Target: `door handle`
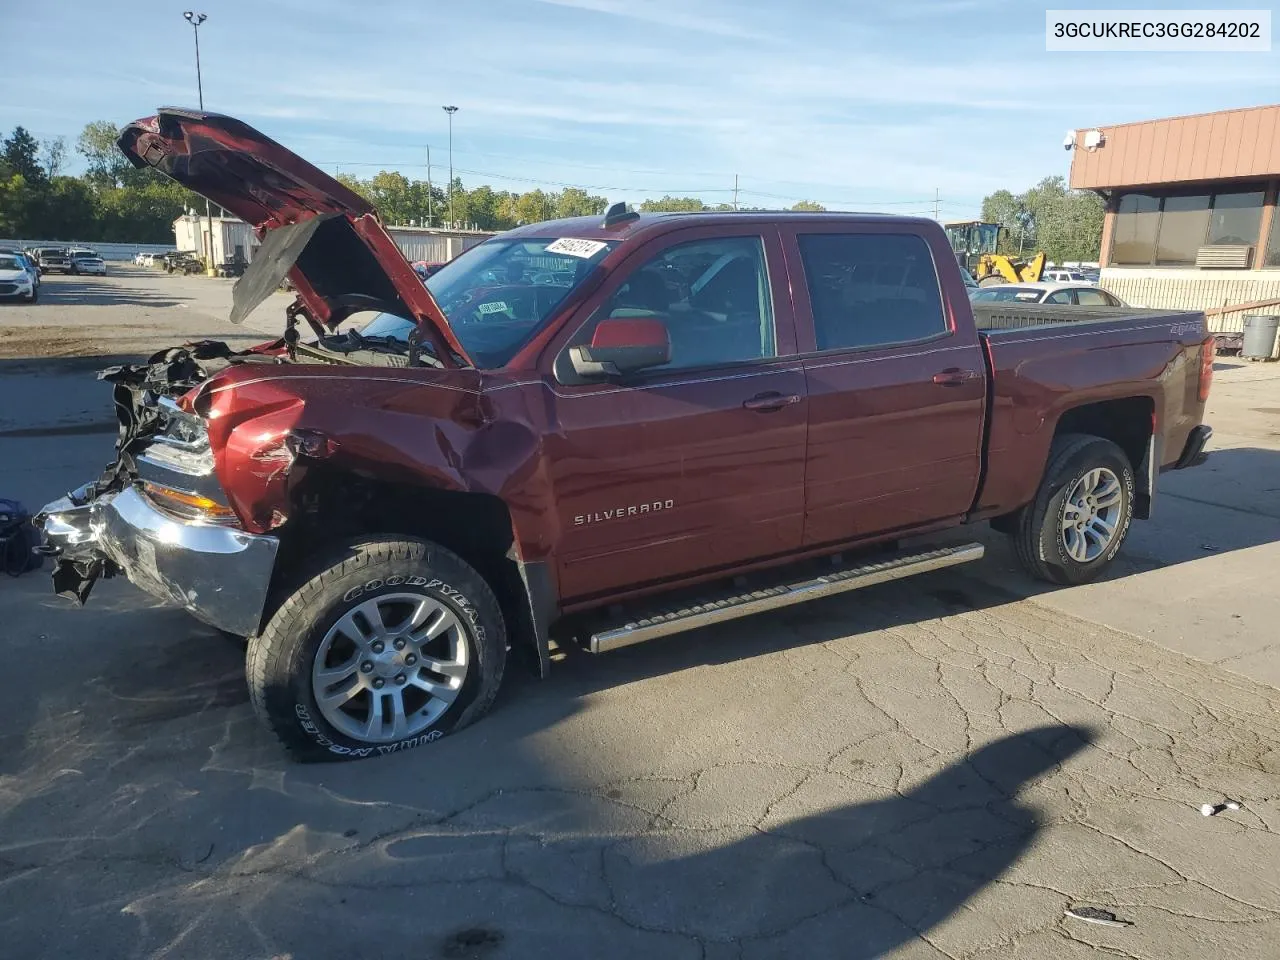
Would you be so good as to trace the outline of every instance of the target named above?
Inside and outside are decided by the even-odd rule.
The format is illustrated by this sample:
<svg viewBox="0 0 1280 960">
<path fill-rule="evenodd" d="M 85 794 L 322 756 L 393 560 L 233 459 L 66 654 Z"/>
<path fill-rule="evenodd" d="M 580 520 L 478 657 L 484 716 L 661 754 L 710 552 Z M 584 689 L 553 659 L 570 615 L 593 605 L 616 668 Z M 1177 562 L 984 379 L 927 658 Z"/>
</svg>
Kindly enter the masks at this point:
<svg viewBox="0 0 1280 960">
<path fill-rule="evenodd" d="M 936 384 L 951 386 L 957 386 L 980 378 L 980 372 L 973 370 L 964 370 L 956 368 L 950 368 L 933 375 L 932 382 Z"/>
<path fill-rule="evenodd" d="M 799 403 L 802 398 L 798 395 L 786 395 L 776 392 L 769 392 L 759 394 L 744 401 L 742 405 L 745 409 L 766 412 L 776 411 L 793 404 Z"/>
</svg>

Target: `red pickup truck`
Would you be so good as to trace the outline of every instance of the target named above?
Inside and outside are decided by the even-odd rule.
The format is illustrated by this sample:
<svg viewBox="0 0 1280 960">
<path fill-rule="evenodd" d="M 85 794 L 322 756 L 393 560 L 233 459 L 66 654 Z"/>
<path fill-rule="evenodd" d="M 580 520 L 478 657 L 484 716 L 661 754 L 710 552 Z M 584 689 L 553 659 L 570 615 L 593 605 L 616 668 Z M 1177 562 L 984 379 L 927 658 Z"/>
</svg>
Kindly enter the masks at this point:
<svg viewBox="0 0 1280 960">
<path fill-rule="evenodd" d="M 1213 368 L 1202 314 L 991 305 L 977 316 L 941 228 L 927 219 L 845 214 L 636 215 L 619 204 L 602 216 L 528 225 L 483 242 L 422 282 L 362 198 L 250 127 L 230 118 L 169 108 L 124 129 L 120 146 L 135 164 L 151 166 L 257 226 L 262 243 L 236 287 L 232 320 L 241 319 L 289 278 L 296 292 L 279 339 L 240 354 L 209 341 L 164 351 L 145 364 L 108 370 L 121 420 L 118 459 L 105 474 L 41 512 L 58 592 L 84 601 L 96 578 L 117 574 L 247 642 L 247 677 L 256 711 L 300 758 L 356 758 L 427 743 L 480 717 L 494 700 L 509 652 L 524 652 L 544 672 L 554 644 L 578 643 L 592 652 L 980 558 L 981 544 L 899 547 L 909 537 L 985 520 L 1009 534 L 1032 575 L 1066 585 L 1095 578 L 1120 549 L 1132 518 L 1150 515 L 1160 470 L 1200 463 L 1210 431 L 1201 421 Z"/>
</svg>

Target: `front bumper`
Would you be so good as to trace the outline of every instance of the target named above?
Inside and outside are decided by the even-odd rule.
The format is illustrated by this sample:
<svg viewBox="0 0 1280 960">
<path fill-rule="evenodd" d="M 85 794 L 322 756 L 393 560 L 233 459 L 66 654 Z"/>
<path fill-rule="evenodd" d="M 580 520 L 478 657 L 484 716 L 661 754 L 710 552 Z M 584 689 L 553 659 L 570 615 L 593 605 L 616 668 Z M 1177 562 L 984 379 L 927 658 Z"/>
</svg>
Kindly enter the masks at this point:
<svg viewBox="0 0 1280 960">
<path fill-rule="evenodd" d="M 89 486 L 45 506 L 36 520 L 43 525 L 48 552 L 59 558 L 53 575 L 56 592 L 84 602 L 97 578 L 122 572 L 133 584 L 156 597 L 177 604 L 207 624 L 240 636 L 254 635 L 260 627 L 278 547 L 278 538 L 249 534 L 233 528 L 180 521 L 158 510 L 134 487 L 94 497 Z"/>
<path fill-rule="evenodd" d="M 34 288 L 34 282 L 29 281 L 10 281 L 0 282 L 0 298 L 8 299 L 13 298 L 30 298 Z"/>
</svg>

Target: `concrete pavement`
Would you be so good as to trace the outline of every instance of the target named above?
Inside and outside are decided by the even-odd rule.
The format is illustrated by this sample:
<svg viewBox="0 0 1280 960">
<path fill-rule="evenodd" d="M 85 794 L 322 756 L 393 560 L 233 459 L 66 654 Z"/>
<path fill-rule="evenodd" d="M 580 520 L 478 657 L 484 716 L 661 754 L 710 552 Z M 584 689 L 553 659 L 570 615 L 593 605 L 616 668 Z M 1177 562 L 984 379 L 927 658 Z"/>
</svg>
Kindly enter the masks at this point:
<svg viewBox="0 0 1280 960">
<path fill-rule="evenodd" d="M 1280 700 L 1272 641 L 1280 518 L 1274 496 L 1280 368 L 1242 365 L 1220 371 L 1211 411 L 1221 452 L 1203 469 L 1165 476 L 1156 520 L 1138 524 L 1113 577 L 1088 587 L 1045 592 L 1006 568 L 1005 544 L 992 534 L 989 561 L 599 656 L 570 653 L 543 682 L 511 670 L 494 712 L 477 726 L 415 751 L 354 765 L 289 764 L 250 714 L 239 647 L 119 581 L 102 582 L 83 611 L 51 597 L 45 575 L 0 580 L 0 645 L 9 678 L 0 716 L 0 953 L 27 958 L 96 956 L 258 958 L 872 958 L 1273 958 L 1280 933 Z M 110 434 L 74 429 L 98 385 L 53 392 L 26 385 L 30 413 L 13 414 L 8 376 L 0 377 L 0 412 L 44 434 L 0 432 L 0 492 L 36 502 L 93 475 L 110 453 Z M 1125 926 L 1097 926 L 1064 914 L 1081 905 L 1109 910 Z M 1197 808 L 1229 797 L 1243 806 L 1206 819 Z M 151 290 L 165 278 L 118 281 Z"/>
</svg>

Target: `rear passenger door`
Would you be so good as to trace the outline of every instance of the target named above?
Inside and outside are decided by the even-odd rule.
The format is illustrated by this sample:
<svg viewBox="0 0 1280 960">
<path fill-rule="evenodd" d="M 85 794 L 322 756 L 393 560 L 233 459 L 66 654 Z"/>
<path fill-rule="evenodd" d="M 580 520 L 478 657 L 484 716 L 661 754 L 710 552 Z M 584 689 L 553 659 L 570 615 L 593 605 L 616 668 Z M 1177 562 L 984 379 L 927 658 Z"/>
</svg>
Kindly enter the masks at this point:
<svg viewBox="0 0 1280 960">
<path fill-rule="evenodd" d="M 951 255 L 943 246 L 936 250 L 909 225 L 873 224 L 798 224 L 784 231 L 809 401 L 809 432 L 806 477 L 805 546 L 813 546 L 904 530 L 963 515 L 970 508 L 979 482 L 985 399 L 985 368 L 982 350 L 970 319 L 960 329 L 941 292 L 935 260 Z M 965 297 L 957 275 L 952 296 Z"/>
</svg>

